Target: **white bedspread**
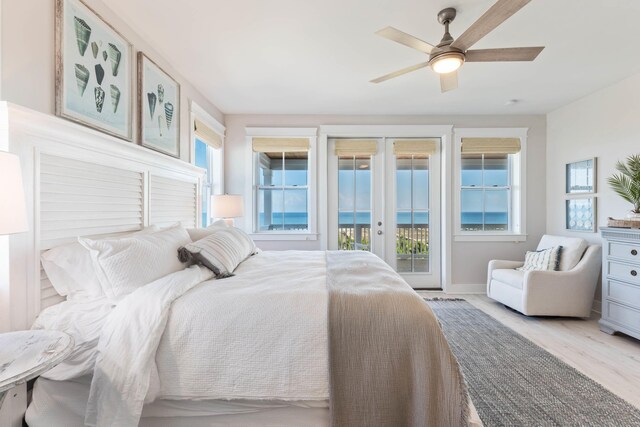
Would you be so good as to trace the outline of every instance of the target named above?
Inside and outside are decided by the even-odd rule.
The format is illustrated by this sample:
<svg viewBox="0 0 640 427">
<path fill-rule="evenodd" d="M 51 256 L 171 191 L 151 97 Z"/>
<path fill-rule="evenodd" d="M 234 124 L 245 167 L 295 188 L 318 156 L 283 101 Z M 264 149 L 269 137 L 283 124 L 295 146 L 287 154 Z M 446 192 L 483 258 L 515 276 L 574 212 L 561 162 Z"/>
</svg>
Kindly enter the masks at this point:
<svg viewBox="0 0 640 427">
<path fill-rule="evenodd" d="M 138 289 L 119 302 L 106 321 L 98 345 L 98 353 L 95 365 L 85 420 L 85 425 L 96 426 L 136 426 L 140 419 L 144 402 L 149 390 L 152 375 L 156 374 L 154 362 L 156 351 L 164 331 L 172 302 L 194 287 L 213 276 L 212 272 L 203 267 L 195 266 L 166 276 Z"/>
<path fill-rule="evenodd" d="M 285 252 L 263 252 L 243 262 L 231 278 L 210 281 L 211 273 L 200 267 L 193 267 L 167 276 L 137 290 L 119 302 L 106 319 L 102 328 L 85 422 L 89 425 L 137 426 L 144 402 L 156 399 L 184 399 L 325 400 L 329 398 L 328 383 L 326 261 L 324 252 L 289 251 Z"/>
</svg>

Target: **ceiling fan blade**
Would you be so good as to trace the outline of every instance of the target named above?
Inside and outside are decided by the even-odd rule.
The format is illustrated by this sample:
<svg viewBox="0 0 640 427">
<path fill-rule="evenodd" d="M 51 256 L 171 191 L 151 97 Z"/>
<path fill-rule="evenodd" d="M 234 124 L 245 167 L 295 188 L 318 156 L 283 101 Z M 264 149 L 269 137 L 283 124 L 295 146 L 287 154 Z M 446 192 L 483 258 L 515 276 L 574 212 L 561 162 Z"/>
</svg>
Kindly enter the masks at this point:
<svg viewBox="0 0 640 427">
<path fill-rule="evenodd" d="M 444 74 L 440 74 L 440 79 L 441 91 L 442 93 L 453 90 L 458 88 L 458 71 L 452 71 L 454 72 Z"/>
<path fill-rule="evenodd" d="M 420 39 L 389 26 L 376 32 L 375 34 L 399 43 L 417 50 L 427 54 L 431 52 L 434 46 Z"/>
<path fill-rule="evenodd" d="M 465 54 L 465 62 L 486 62 L 509 61 L 534 61 L 544 47 L 520 47 L 518 48 L 502 48 L 490 49 L 468 50 Z"/>
<path fill-rule="evenodd" d="M 465 51 L 501 24 L 507 19 L 518 11 L 532 0 L 499 0 L 490 8 L 477 20 L 460 36 L 450 46 Z"/>
<path fill-rule="evenodd" d="M 428 66 L 428 62 L 424 62 L 390 73 L 370 81 L 372 83 L 379 83 L 399 76 Z"/>
</svg>

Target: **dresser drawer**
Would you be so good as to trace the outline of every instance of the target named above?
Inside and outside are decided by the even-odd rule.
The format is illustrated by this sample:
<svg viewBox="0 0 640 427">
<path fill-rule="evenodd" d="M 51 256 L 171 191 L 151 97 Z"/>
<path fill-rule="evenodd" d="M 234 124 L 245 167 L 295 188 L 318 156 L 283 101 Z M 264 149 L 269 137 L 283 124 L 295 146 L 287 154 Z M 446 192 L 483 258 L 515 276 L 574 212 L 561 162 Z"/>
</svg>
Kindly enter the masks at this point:
<svg viewBox="0 0 640 427">
<path fill-rule="evenodd" d="M 640 266 L 633 265 L 621 263 L 613 261 L 608 261 L 608 276 L 613 279 L 616 279 L 635 284 L 640 285 Z"/>
<path fill-rule="evenodd" d="M 640 331 L 640 311 L 626 307 L 614 302 L 606 301 L 603 304 L 603 317 L 607 320 L 619 324 L 636 331 Z"/>
<path fill-rule="evenodd" d="M 614 281 L 610 280 L 607 280 L 604 289 L 604 293 L 605 299 L 612 298 L 610 299 L 616 300 L 630 306 L 640 309 L 640 287 Z"/>
<path fill-rule="evenodd" d="M 637 245 L 613 242 L 608 243 L 608 256 L 609 256 L 634 262 L 640 263 L 640 247 Z"/>
</svg>

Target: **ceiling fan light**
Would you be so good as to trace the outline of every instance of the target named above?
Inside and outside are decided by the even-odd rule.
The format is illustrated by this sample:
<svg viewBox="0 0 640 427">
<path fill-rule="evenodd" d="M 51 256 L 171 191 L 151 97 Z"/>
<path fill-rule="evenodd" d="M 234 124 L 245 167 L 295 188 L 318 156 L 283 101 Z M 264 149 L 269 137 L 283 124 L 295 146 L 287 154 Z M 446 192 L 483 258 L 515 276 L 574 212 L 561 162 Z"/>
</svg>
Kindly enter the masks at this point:
<svg viewBox="0 0 640 427">
<path fill-rule="evenodd" d="M 458 54 L 444 54 L 434 59 L 431 64 L 431 68 L 437 73 L 442 74 L 450 73 L 455 71 L 460 68 L 464 61 L 462 55 Z"/>
</svg>

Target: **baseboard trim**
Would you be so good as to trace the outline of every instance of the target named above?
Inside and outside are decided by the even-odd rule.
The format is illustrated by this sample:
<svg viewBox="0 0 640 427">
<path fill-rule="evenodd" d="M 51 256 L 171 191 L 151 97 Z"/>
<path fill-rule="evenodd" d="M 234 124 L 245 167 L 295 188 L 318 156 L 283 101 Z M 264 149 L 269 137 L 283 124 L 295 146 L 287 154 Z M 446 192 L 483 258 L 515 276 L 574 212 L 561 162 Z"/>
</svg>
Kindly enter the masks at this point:
<svg viewBox="0 0 640 427">
<path fill-rule="evenodd" d="M 445 291 L 448 294 L 486 294 L 486 284 L 450 284 Z"/>
</svg>

